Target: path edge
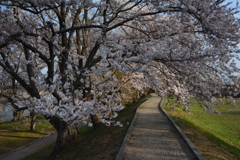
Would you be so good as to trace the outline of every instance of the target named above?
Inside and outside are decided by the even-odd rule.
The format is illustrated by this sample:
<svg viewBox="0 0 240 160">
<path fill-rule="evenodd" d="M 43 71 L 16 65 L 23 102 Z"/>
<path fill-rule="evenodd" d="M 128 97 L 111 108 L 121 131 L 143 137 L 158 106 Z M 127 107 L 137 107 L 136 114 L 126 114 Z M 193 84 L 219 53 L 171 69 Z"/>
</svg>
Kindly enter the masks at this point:
<svg viewBox="0 0 240 160">
<path fill-rule="evenodd" d="M 118 153 L 115 160 L 122 160 L 124 155 L 125 150 L 131 134 L 133 129 L 134 125 L 139 113 L 139 109 L 140 109 L 143 103 L 139 105 L 134 116 L 128 129 L 123 141 Z"/>
<path fill-rule="evenodd" d="M 161 99 L 158 105 L 158 109 L 162 111 L 165 114 L 172 124 L 177 130 L 184 140 L 185 140 L 192 151 L 198 159 L 199 160 L 205 160 L 205 159 L 202 155 L 197 149 L 193 143 L 191 141 L 181 129 L 175 122 L 162 107 L 161 104 L 163 100 L 162 96 Z"/>
<path fill-rule="evenodd" d="M 56 136 L 54 135 L 58 133 L 57 132 L 53 132 L 55 133 L 52 133 L 43 137 L 37 139 L 31 142 L 20 147 L 8 152 L 4 154 L 0 155 L 0 159 L 1 159 L 17 151 L 29 146 L 42 140 L 42 139 L 49 138 L 53 136 Z"/>
</svg>

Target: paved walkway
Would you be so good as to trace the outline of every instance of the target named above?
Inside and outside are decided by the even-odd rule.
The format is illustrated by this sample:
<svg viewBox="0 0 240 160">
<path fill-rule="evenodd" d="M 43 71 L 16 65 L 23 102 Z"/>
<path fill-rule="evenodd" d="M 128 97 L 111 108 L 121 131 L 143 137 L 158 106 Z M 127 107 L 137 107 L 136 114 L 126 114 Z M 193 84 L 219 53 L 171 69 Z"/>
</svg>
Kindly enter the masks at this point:
<svg viewBox="0 0 240 160">
<path fill-rule="evenodd" d="M 190 159 L 191 160 L 196 159 L 196 157 L 189 148 L 187 144 L 164 114 L 158 110 L 158 105 L 160 101 L 160 97 L 155 94 L 152 94 L 152 97 L 147 101 L 141 105 L 138 111 L 138 116 L 134 125 L 134 127 L 128 142 L 125 150 L 123 159 L 126 160 L 186 160 Z"/>
</svg>

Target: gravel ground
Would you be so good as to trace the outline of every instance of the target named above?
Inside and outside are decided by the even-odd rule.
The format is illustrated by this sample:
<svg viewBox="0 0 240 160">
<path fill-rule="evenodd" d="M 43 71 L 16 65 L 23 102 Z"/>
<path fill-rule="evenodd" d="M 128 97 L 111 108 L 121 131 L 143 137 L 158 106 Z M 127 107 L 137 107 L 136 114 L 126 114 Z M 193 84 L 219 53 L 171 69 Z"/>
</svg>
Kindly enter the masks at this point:
<svg viewBox="0 0 240 160">
<path fill-rule="evenodd" d="M 124 154 L 124 160 L 186 160 L 190 159 L 191 160 L 196 159 L 196 157 L 189 148 L 187 144 L 164 114 L 158 110 L 158 104 L 161 98 L 154 93 L 151 98 L 140 106 L 139 113 L 132 132 L 130 137 L 126 148 Z"/>
</svg>

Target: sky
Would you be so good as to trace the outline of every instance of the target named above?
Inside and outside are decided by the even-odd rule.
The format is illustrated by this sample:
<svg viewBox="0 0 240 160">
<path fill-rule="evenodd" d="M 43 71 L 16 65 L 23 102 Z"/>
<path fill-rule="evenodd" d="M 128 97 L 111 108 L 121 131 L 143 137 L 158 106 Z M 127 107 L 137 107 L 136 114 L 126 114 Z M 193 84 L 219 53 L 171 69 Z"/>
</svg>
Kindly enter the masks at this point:
<svg viewBox="0 0 240 160">
<path fill-rule="evenodd" d="M 226 2 L 224 3 L 233 2 L 229 7 L 235 8 L 234 7 L 238 7 L 239 12 L 240 10 L 240 0 L 226 0 Z M 237 16 L 236 17 L 240 18 L 240 13 L 239 13 L 235 15 Z M 239 5 L 238 4 L 239 1 Z M 238 5 L 238 6 L 237 6 L 237 5 Z"/>
<path fill-rule="evenodd" d="M 224 3 L 233 2 L 229 7 L 233 8 L 238 7 L 239 12 L 240 10 L 240 0 L 226 0 L 226 2 Z M 237 67 L 239 67 L 240 69 L 240 61 L 239 61 L 235 59 L 234 59 L 237 65 Z M 237 18 L 240 18 L 240 13 L 239 13 L 235 15 Z M 238 75 L 240 75 L 240 73 L 235 73 Z M 240 45 L 239 43 L 239 47 L 240 49 Z M 239 1 L 239 5 L 238 3 Z"/>
</svg>

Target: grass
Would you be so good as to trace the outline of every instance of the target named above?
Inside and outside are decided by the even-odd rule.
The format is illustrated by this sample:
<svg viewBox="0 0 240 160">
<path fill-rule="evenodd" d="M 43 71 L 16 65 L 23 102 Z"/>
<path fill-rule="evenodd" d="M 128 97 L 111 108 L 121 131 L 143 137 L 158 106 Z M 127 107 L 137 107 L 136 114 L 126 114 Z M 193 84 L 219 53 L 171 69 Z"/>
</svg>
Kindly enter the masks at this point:
<svg viewBox="0 0 240 160">
<path fill-rule="evenodd" d="M 9 152 L 33 141 L 49 134 L 55 132 L 55 130 L 51 125 L 50 123 L 45 120 L 43 116 L 37 115 L 36 120 L 36 126 L 35 131 L 30 131 L 29 128 L 29 122 L 25 121 L 17 122 L 9 121 L 1 122 L 0 125 L 0 147 L 1 145 L 0 151 L 0 155 Z"/>
<path fill-rule="evenodd" d="M 210 114 L 206 112 L 201 108 L 197 102 L 193 102 L 193 105 L 191 105 L 191 114 L 188 113 L 182 110 L 180 106 L 179 106 L 174 110 L 170 107 L 163 104 L 163 108 L 167 111 L 187 135 L 206 159 L 219 160 L 240 159 L 240 110 L 233 107 L 227 103 L 223 105 L 218 105 L 214 107 L 218 110 L 221 111 L 221 115 Z M 240 104 L 237 105 L 240 106 Z"/>
<path fill-rule="evenodd" d="M 146 99 L 151 96 L 146 96 L 148 97 L 144 97 L 137 102 L 130 104 L 128 104 L 126 108 L 119 113 L 118 117 L 113 120 L 120 121 L 123 125 L 123 127 L 115 126 L 111 125 L 110 127 L 103 125 L 99 128 L 95 130 L 91 127 L 86 126 L 81 129 L 81 139 L 79 142 L 75 142 L 65 147 L 63 151 L 59 155 L 56 159 L 61 160 L 71 159 L 78 160 L 113 160 L 115 159 L 124 138 L 130 123 L 139 105 L 143 103 Z M 50 145 L 39 151 L 25 158 L 25 160 L 40 160 L 48 158 L 52 151 L 54 146 Z"/>
</svg>

